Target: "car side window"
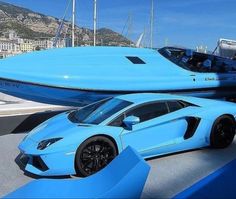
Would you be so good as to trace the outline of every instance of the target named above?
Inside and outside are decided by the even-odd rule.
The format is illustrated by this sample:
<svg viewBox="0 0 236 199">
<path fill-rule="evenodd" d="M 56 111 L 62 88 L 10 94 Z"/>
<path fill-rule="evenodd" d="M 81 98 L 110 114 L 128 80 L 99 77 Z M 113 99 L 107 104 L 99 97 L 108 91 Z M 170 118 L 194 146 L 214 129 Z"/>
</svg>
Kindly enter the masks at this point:
<svg viewBox="0 0 236 199">
<path fill-rule="evenodd" d="M 169 112 L 173 112 L 179 110 L 183 108 L 183 104 L 182 106 L 178 101 L 168 101 L 167 103 L 169 108 Z"/>
<path fill-rule="evenodd" d="M 121 126 L 125 125 L 123 123 L 124 118 L 128 117 L 129 116 L 135 116 L 140 118 L 140 123 L 164 115 L 168 113 L 168 109 L 166 103 L 164 102 L 157 102 L 153 103 L 145 104 L 136 108 L 132 108 L 132 109 L 127 111 L 114 120 L 108 125 L 113 126 Z"/>
<path fill-rule="evenodd" d="M 147 104 L 127 112 L 126 115 L 126 117 L 131 116 L 135 116 L 140 118 L 140 123 L 164 115 L 168 113 L 168 110 L 165 102 L 160 102 L 156 103 L 153 103 Z"/>
</svg>

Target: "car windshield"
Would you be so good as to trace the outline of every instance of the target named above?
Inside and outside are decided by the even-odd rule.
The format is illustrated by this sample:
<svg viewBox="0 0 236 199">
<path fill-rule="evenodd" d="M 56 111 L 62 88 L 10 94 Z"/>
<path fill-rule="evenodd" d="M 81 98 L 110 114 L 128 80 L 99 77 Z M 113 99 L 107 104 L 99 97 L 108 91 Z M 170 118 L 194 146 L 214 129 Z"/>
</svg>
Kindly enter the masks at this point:
<svg viewBox="0 0 236 199">
<path fill-rule="evenodd" d="M 73 122 L 77 123 L 90 124 L 99 124 L 116 113 L 125 108 L 131 105 L 132 103 L 127 101 L 115 98 L 111 99 L 109 99 L 98 102 L 91 105 L 89 105 L 79 110 L 74 111 L 69 114 L 69 119 Z"/>
</svg>

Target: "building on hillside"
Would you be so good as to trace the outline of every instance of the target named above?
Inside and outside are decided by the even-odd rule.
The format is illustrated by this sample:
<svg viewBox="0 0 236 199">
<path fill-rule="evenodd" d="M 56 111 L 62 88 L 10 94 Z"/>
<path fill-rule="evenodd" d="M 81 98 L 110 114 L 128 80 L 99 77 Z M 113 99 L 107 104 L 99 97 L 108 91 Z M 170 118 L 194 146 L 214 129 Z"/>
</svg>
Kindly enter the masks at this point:
<svg viewBox="0 0 236 199">
<path fill-rule="evenodd" d="M 25 52 L 30 52 L 34 50 L 34 46 L 31 40 L 24 40 L 24 42 L 19 44 L 20 46 L 20 51 Z"/>
<path fill-rule="evenodd" d="M 58 39 L 57 43 L 56 48 L 62 48 L 66 47 L 66 39 L 62 38 Z M 52 38 L 52 40 L 53 42 L 55 38 Z"/>
<path fill-rule="evenodd" d="M 17 40 L 19 38 L 17 34 L 14 30 L 9 30 L 8 35 L 9 40 Z"/>
<path fill-rule="evenodd" d="M 72 47 L 72 39 L 68 37 L 65 39 L 65 47 Z"/>
<path fill-rule="evenodd" d="M 0 38 L 0 52 L 5 52 L 9 53 L 12 52 L 14 53 L 20 50 L 20 48 L 18 42 L 14 40 L 10 41 L 9 40 L 4 38 Z"/>
<path fill-rule="evenodd" d="M 33 43 L 35 49 L 49 49 L 53 48 L 53 43 L 52 39 L 38 39 L 40 40 L 35 40 Z"/>
</svg>

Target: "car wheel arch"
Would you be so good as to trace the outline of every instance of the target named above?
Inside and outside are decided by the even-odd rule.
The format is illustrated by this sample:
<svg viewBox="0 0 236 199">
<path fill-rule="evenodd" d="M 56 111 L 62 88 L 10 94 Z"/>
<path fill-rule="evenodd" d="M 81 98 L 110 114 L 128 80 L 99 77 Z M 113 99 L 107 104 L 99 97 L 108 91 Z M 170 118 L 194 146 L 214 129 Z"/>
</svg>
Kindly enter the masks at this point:
<svg viewBox="0 0 236 199">
<path fill-rule="evenodd" d="M 228 116 L 229 117 L 236 122 L 236 118 L 231 114 L 230 113 L 228 114 L 224 114 L 220 113 L 222 114 L 217 114 L 214 118 L 214 119 L 209 120 L 213 123 L 211 123 L 211 128 L 210 126 L 211 129 L 208 136 L 210 137 L 211 131 L 213 126 L 218 119 L 224 116 Z"/>
<path fill-rule="evenodd" d="M 233 115 L 229 114 L 226 114 L 222 115 L 223 116 L 227 116 L 232 117 L 230 118 L 236 122 L 235 117 Z M 220 116 L 220 117 L 221 117 L 221 116 Z"/>
<path fill-rule="evenodd" d="M 100 133 L 102 134 L 97 134 L 88 138 L 89 139 L 93 137 L 100 136 L 105 137 L 111 140 L 115 146 L 116 148 L 117 153 L 119 153 L 118 143 L 117 142 L 114 137 L 111 137 L 113 136 L 106 134 L 104 134 Z"/>
<path fill-rule="evenodd" d="M 218 114 L 213 121 L 212 126 L 214 125 L 215 121 L 225 116 L 228 116 L 229 117 L 236 122 L 236 119 L 232 114 L 228 113 L 229 114 L 225 113 L 227 114 Z"/>
</svg>

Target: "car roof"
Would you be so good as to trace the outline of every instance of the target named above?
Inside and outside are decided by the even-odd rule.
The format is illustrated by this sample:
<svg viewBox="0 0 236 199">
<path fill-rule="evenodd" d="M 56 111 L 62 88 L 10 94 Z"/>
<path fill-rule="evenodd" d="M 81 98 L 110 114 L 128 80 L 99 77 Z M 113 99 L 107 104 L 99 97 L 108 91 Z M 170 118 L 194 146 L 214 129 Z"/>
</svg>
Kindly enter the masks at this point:
<svg viewBox="0 0 236 199">
<path fill-rule="evenodd" d="M 148 93 L 138 93 L 134 94 L 128 94 L 115 97 L 117 98 L 131 102 L 136 104 L 143 103 L 151 101 L 164 100 L 183 100 L 181 99 L 185 97 L 183 97 L 175 95 L 169 94 L 164 94 Z"/>
<path fill-rule="evenodd" d="M 213 99 L 200 98 L 188 96 L 183 96 L 171 94 L 166 94 L 148 93 L 138 93 L 134 94 L 130 94 L 122 95 L 115 97 L 117 98 L 131 102 L 135 104 L 140 104 L 155 101 L 177 100 L 184 101 L 200 107 L 216 107 L 225 106 L 223 107 L 230 106 L 235 106 L 235 104 L 231 102 L 227 102 L 223 100 L 217 99 L 219 100 Z"/>
</svg>

